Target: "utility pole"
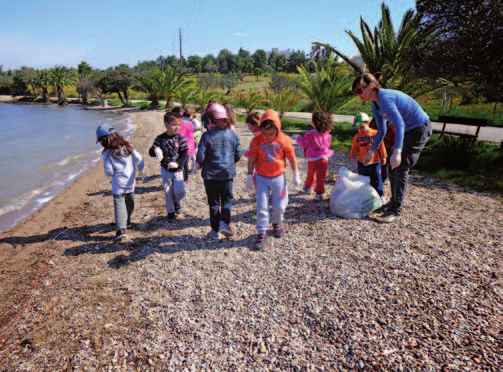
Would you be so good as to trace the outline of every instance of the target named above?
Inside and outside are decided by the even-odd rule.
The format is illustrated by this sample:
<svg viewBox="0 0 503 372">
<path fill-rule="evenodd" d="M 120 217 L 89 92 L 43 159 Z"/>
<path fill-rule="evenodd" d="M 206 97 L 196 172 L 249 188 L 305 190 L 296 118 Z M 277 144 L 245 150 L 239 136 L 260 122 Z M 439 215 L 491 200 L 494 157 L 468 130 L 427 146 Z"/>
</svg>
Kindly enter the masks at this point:
<svg viewBox="0 0 503 372">
<path fill-rule="evenodd" d="M 180 74 L 184 73 L 183 72 L 183 63 L 182 46 L 182 31 L 180 27 L 179 31 L 180 45 Z"/>
</svg>

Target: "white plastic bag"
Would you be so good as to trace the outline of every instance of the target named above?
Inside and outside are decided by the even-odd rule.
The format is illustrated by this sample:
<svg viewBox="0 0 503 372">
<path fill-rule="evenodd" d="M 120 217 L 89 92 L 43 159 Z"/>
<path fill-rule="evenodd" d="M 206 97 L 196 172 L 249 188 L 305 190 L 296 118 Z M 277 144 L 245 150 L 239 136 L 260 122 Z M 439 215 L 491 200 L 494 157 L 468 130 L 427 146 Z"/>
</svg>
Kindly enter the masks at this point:
<svg viewBox="0 0 503 372">
<path fill-rule="evenodd" d="M 341 167 L 339 171 L 339 175 L 330 198 L 330 209 L 332 213 L 340 217 L 347 218 L 362 218 L 366 217 L 375 209 L 381 207 L 382 203 L 377 191 L 370 185 L 370 177 L 359 175 L 350 171 L 346 167 Z"/>
</svg>

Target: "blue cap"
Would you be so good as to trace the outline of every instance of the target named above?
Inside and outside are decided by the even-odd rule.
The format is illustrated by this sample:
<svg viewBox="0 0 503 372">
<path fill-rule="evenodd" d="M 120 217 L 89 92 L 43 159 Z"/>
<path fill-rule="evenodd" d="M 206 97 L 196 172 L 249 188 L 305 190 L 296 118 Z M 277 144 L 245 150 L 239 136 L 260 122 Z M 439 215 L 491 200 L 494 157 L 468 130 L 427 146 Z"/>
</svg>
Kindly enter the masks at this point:
<svg viewBox="0 0 503 372">
<path fill-rule="evenodd" d="M 100 138 L 108 135 L 116 133 L 115 129 L 111 126 L 107 124 L 102 124 L 97 128 L 96 133 L 97 139 L 96 143 L 98 143 Z"/>
</svg>

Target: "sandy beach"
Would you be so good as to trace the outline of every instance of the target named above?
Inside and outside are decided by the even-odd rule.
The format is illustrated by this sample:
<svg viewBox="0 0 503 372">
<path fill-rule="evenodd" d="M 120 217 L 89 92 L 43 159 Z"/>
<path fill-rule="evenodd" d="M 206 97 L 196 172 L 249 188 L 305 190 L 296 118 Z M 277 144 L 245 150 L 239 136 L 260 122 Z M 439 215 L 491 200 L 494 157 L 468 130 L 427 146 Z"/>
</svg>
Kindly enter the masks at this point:
<svg viewBox="0 0 503 372">
<path fill-rule="evenodd" d="M 186 212 L 173 225 L 167 222 L 158 163 L 146 153 L 156 135 L 163 131 L 162 112 L 131 112 L 133 122 L 138 128 L 131 141 L 147 161 L 148 177 L 136 185 L 134 224 L 127 242 L 114 243 L 113 206 L 109 183 L 100 163 L 41 209 L 0 236 L 0 371 L 433 371 L 501 371 L 503 339 L 503 204 L 500 197 L 468 190 L 413 174 L 402 218 L 397 224 L 381 225 L 370 219 L 346 220 L 331 215 L 328 200 L 316 203 L 311 196 L 290 189 L 290 200 L 285 217 L 285 234 L 280 240 L 268 235 L 266 247 L 261 253 L 250 250 L 255 238 L 255 199 L 246 193 L 246 157 L 239 162 L 235 183 L 232 226 L 236 237 L 211 242 L 205 237 L 209 231 L 208 207 L 200 174 L 192 175 L 183 204 Z M 330 161 L 330 171 L 335 174 L 342 165 L 354 170 L 345 153 L 336 153 Z M 248 147 L 251 135 L 241 123 L 236 127 L 244 148 Z M 301 177 L 305 177 L 306 163 L 299 150 Z M 327 184 L 327 197 L 335 182 Z"/>
</svg>

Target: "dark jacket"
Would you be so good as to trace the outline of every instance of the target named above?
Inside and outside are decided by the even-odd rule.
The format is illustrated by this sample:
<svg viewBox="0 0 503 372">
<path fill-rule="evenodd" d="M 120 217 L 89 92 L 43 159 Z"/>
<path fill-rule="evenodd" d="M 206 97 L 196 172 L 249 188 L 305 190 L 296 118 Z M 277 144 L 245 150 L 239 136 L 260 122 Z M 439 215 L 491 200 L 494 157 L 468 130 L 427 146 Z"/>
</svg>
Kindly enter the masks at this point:
<svg viewBox="0 0 503 372">
<path fill-rule="evenodd" d="M 203 179 L 212 180 L 226 180 L 236 178 L 236 169 L 235 164 L 240 160 L 242 153 L 239 139 L 235 132 L 227 128 L 222 129 L 215 127 L 208 131 L 204 132 L 199 143 L 198 150 L 196 157 L 196 161 L 202 169 L 201 175 Z"/>
<path fill-rule="evenodd" d="M 188 146 L 186 141 L 184 137 L 179 134 L 173 136 L 169 136 L 165 133 L 160 134 L 162 135 L 157 136 L 152 146 L 149 150 L 149 154 L 152 158 L 156 156 L 154 149 L 155 147 L 159 147 L 163 153 L 163 159 L 161 162 L 161 166 L 169 172 L 176 172 L 182 170 L 188 158 Z M 171 162 L 177 162 L 179 168 L 173 169 L 168 169 L 167 165 Z"/>
</svg>

